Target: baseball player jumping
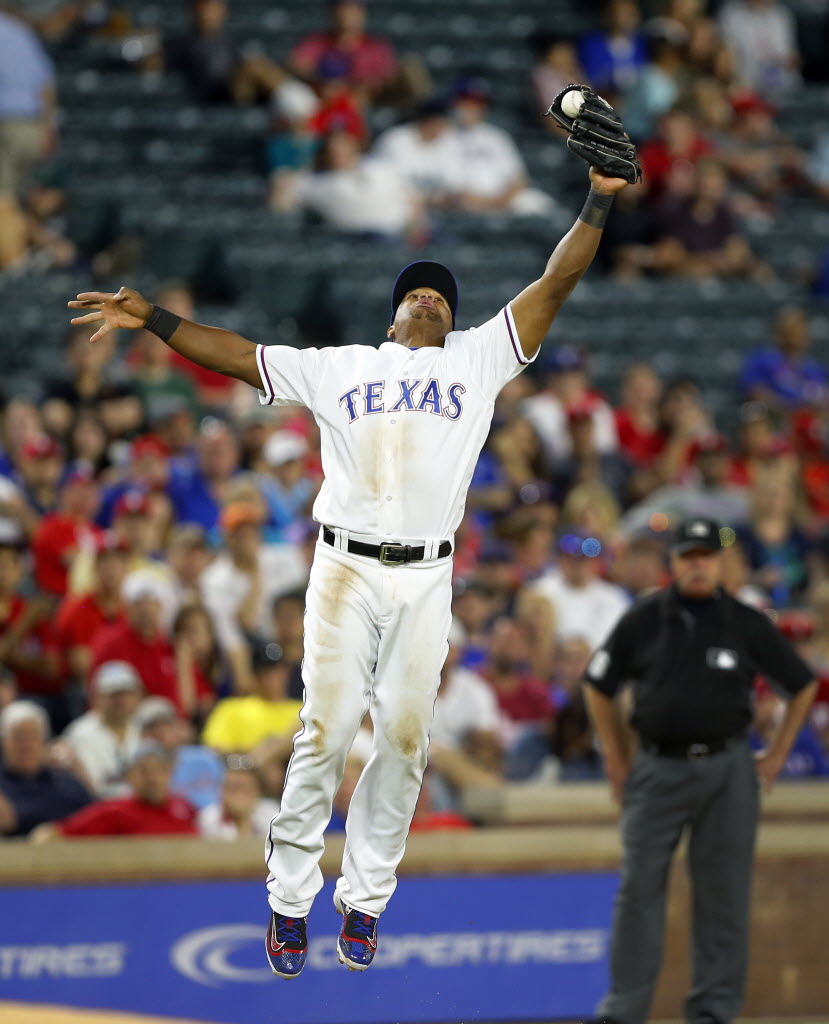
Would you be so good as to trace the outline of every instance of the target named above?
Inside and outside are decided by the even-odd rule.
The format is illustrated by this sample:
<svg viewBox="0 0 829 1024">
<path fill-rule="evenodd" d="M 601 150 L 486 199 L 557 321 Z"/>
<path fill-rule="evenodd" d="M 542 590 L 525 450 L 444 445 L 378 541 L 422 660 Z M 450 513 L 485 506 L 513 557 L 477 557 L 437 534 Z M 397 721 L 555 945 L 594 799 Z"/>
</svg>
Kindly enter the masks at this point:
<svg viewBox="0 0 829 1024">
<path fill-rule="evenodd" d="M 321 526 L 308 588 L 303 669 L 305 700 L 278 814 L 272 822 L 266 848 L 271 916 L 265 945 L 273 972 L 285 978 L 298 977 L 307 959 L 306 918 L 323 881 L 319 865 L 326 828 L 349 748 L 369 706 L 374 726 L 373 752 L 353 793 L 346 825 L 346 846 L 333 902 L 344 921 L 336 944 L 340 961 L 352 970 L 366 970 L 377 950 L 377 921 L 391 897 L 426 765 L 429 729 L 450 627 L 453 534 L 462 519 L 467 491 L 500 389 L 534 359 L 557 313 L 593 259 L 615 194 L 640 176 L 636 154 L 613 110 L 587 87 L 570 86 L 559 94 L 548 112 L 569 132 L 568 147 L 590 163 L 590 192 L 577 221 L 555 249 L 542 275 L 480 328 L 455 330 L 459 290 L 449 269 L 431 261 L 414 262 L 399 274 L 392 293 L 392 317 L 385 344 L 302 350 L 255 344 L 234 333 L 196 324 L 150 304 L 134 290 L 81 294 L 68 306 L 91 311 L 72 319 L 73 324 L 102 322 L 92 341 L 117 328 L 148 329 L 192 362 L 246 382 L 258 389 L 263 405 L 307 405 L 319 424 L 324 482 L 312 513 Z"/>
</svg>

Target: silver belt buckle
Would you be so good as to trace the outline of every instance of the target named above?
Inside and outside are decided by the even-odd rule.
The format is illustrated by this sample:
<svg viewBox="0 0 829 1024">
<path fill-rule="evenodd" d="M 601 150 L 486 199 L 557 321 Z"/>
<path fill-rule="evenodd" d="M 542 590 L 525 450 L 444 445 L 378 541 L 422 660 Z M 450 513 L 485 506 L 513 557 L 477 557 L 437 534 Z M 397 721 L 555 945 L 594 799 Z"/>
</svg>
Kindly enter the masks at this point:
<svg viewBox="0 0 829 1024">
<path fill-rule="evenodd" d="M 707 756 L 710 752 L 709 745 L 704 743 L 696 743 L 689 746 L 687 753 L 689 758 L 699 758 Z"/>
<path fill-rule="evenodd" d="M 387 542 L 379 544 L 380 549 L 378 559 L 383 565 L 396 565 L 405 564 L 407 560 L 406 555 L 406 545 L 396 543 Z"/>
</svg>

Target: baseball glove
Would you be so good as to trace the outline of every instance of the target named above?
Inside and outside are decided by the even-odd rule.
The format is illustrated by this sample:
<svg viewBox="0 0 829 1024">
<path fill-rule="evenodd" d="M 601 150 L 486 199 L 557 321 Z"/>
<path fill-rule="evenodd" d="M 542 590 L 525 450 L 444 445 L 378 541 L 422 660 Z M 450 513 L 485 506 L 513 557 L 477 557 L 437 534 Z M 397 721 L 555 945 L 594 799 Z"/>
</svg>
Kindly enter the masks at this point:
<svg viewBox="0 0 829 1024">
<path fill-rule="evenodd" d="M 641 180 L 641 168 L 637 159 L 636 148 L 625 132 L 621 120 L 609 103 L 587 85 L 570 84 L 558 93 L 545 115 L 553 118 L 557 124 L 569 133 L 567 144 L 569 149 L 607 176 L 623 178 L 632 185 Z M 569 117 L 562 111 L 562 98 L 573 89 L 579 91 L 584 99 L 576 117 Z"/>
</svg>

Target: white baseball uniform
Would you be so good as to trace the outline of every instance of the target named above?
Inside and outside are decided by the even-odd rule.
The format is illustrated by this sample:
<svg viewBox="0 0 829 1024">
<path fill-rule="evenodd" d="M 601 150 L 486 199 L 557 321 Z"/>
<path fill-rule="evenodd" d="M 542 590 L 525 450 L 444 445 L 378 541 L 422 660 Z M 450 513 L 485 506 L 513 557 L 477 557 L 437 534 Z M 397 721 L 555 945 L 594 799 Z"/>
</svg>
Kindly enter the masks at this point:
<svg viewBox="0 0 829 1024">
<path fill-rule="evenodd" d="M 279 914 L 305 917 L 323 883 L 318 860 L 348 751 L 369 703 L 374 725 L 373 753 L 354 791 L 346 824 L 347 839 L 338 893 L 348 906 L 378 917 L 392 894 L 426 764 L 429 729 L 450 627 L 452 559 L 437 557 L 440 543 L 451 539 L 462 518 L 468 487 L 491 421 L 495 398 L 502 387 L 530 361 L 522 352 L 509 305 L 481 327 L 449 333 L 443 346 L 409 349 L 397 343 L 300 350 L 279 346 L 257 347 L 262 404 L 305 404 L 320 427 L 324 482 L 313 509 L 314 518 L 334 533 L 334 545 L 318 540 L 308 589 L 305 624 L 303 729 L 295 739 L 279 814 L 273 820 L 266 848 L 270 907 Z M 425 560 L 395 566 L 346 550 L 349 540 L 377 545 L 388 542 L 425 546 Z"/>
</svg>

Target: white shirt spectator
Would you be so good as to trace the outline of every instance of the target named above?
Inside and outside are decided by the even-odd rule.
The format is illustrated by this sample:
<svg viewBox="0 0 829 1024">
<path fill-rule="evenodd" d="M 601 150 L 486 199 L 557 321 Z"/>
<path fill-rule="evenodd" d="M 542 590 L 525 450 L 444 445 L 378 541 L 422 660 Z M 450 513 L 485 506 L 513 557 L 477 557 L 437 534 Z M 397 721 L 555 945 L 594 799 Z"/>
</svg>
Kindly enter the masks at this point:
<svg viewBox="0 0 829 1024">
<path fill-rule="evenodd" d="M 212 617 L 220 645 L 226 651 L 238 650 L 245 642 L 238 619 L 238 612 L 248 594 L 251 583 L 250 576 L 236 567 L 228 554 L 223 553 L 206 569 L 201 578 L 201 589 L 204 603 Z M 299 549 L 289 544 L 263 544 L 259 551 L 260 600 L 257 621 L 260 635 L 269 639 L 272 634 L 271 611 L 274 599 L 278 596 L 305 585 L 308 578 L 308 569 Z"/>
<path fill-rule="evenodd" d="M 797 86 L 801 78 L 797 68 L 799 57 L 796 35 L 796 22 L 790 10 L 774 0 L 732 0 L 721 9 L 719 21 L 723 39 L 732 51 L 738 76 L 742 84 L 758 91 L 761 95 L 778 94 Z"/>
<path fill-rule="evenodd" d="M 434 709 L 434 717 L 430 733 L 431 742 L 449 749 L 457 750 L 462 747 L 465 736 L 472 731 L 498 732 L 500 724 L 500 715 L 495 696 L 489 684 L 474 672 L 464 668 L 457 668 L 449 675 L 448 684 L 440 687 Z"/>
<path fill-rule="evenodd" d="M 239 838 L 238 828 L 235 822 L 223 816 L 221 803 L 214 803 L 203 808 L 198 812 L 197 819 L 198 830 L 201 836 L 208 839 L 233 840 Z M 273 799 L 263 798 L 257 802 L 251 817 L 251 822 L 254 833 L 258 836 L 268 834 L 271 822 L 279 810 L 279 803 Z"/>
<path fill-rule="evenodd" d="M 376 155 L 390 163 L 427 201 L 449 194 L 456 194 L 464 190 L 463 169 L 463 154 L 455 131 L 448 127 L 434 138 L 425 141 L 415 124 L 405 124 L 389 129 L 379 137 L 375 145 Z"/>
<path fill-rule="evenodd" d="M 588 640 L 592 648 L 598 647 L 606 638 L 631 602 L 623 589 L 602 579 L 594 578 L 582 586 L 577 587 L 570 584 L 558 570 L 552 570 L 542 576 L 532 585 L 532 589 L 549 600 L 554 609 L 557 636 L 561 639 L 580 635 Z"/>
<path fill-rule="evenodd" d="M 124 780 L 124 774 L 131 758 L 140 743 L 140 729 L 134 721 L 129 722 L 121 739 L 103 722 L 97 710 L 90 710 L 71 723 L 61 736 L 70 746 L 85 770 L 97 798 L 106 799 L 124 795 L 128 788 Z"/>
<path fill-rule="evenodd" d="M 410 185 L 392 164 L 382 159 L 364 158 L 353 169 L 324 171 L 302 176 L 296 184 L 296 200 L 298 204 L 316 213 L 327 223 L 344 231 L 373 233 L 392 236 L 403 234 L 416 217 L 416 198 Z"/>
<path fill-rule="evenodd" d="M 530 422 L 537 432 L 548 458 L 554 462 L 568 457 L 573 453 L 567 411 L 559 398 L 548 392 L 542 392 L 524 401 L 521 408 L 522 415 Z M 598 455 L 614 454 L 618 448 L 618 438 L 614 414 L 609 404 L 595 395 L 590 400 L 594 431 L 595 447 Z"/>
</svg>

